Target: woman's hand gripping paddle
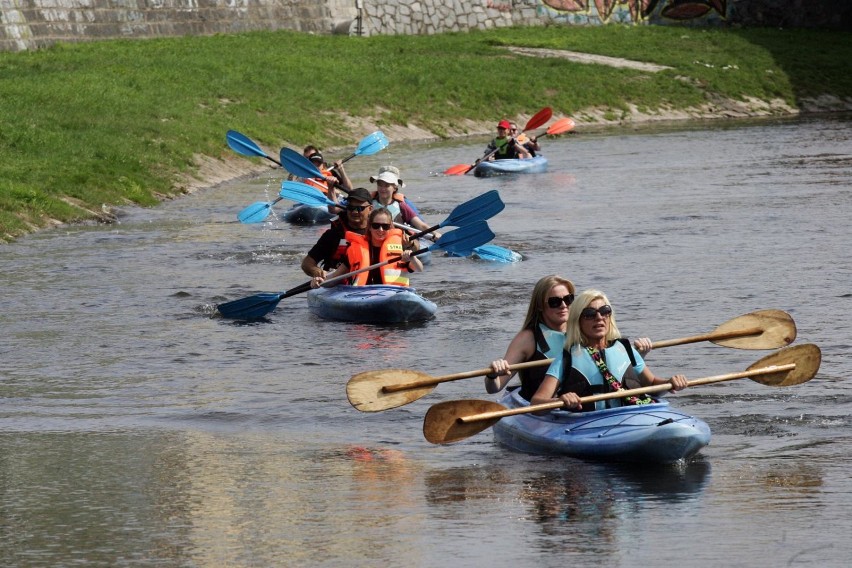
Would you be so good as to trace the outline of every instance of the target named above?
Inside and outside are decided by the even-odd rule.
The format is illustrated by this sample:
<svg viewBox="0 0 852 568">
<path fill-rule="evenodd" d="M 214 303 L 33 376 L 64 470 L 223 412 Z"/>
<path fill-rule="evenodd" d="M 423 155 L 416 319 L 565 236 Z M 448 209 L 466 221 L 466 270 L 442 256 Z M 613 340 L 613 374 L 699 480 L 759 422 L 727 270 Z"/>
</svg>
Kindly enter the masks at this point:
<svg viewBox="0 0 852 568">
<path fill-rule="evenodd" d="M 474 371 L 436 377 L 418 371 L 402 369 L 391 369 L 362 372 L 353 376 L 347 384 L 347 395 L 351 404 L 360 411 L 377 412 L 405 405 L 431 393 L 439 383 L 483 376 L 493 372 L 490 368 Z M 797 333 L 795 323 L 790 315 L 780 310 L 760 310 L 734 318 L 720 325 L 711 333 L 652 343 L 654 349 L 703 341 L 709 341 L 721 346 L 742 349 L 773 349 L 788 345 L 794 341 Z M 553 359 L 544 359 L 510 366 L 512 371 L 530 367 L 549 365 Z"/>
<path fill-rule="evenodd" d="M 558 401 L 519 408 L 509 409 L 498 403 L 482 400 L 457 400 L 435 404 L 427 411 L 423 425 L 424 436 L 430 443 L 443 444 L 459 441 L 476 434 L 495 424 L 503 417 L 561 408 L 563 403 Z M 782 349 L 757 361 L 745 371 L 696 379 L 687 382 L 690 387 L 744 378 L 748 378 L 763 385 L 781 387 L 801 384 L 810 380 L 817 374 L 821 361 L 821 353 L 819 348 L 811 343 Z M 582 404 L 615 398 L 662 392 L 670 389 L 670 384 L 657 385 L 584 397 L 580 399 Z"/>
</svg>

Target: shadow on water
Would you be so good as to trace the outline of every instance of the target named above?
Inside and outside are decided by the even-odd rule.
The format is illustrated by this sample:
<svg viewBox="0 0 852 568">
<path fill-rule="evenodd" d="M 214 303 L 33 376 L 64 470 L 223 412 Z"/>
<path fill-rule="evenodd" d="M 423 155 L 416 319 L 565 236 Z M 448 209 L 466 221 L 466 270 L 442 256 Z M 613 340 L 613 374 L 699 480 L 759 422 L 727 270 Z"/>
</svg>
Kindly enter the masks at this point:
<svg viewBox="0 0 852 568">
<path fill-rule="evenodd" d="M 454 503 L 480 499 L 497 499 L 505 493 L 507 487 L 517 488 L 516 499 L 526 508 L 526 515 L 540 524 L 546 533 L 577 532 L 577 524 L 607 524 L 608 520 L 622 515 L 622 504 L 645 508 L 656 502 L 666 505 L 692 500 L 700 495 L 709 484 L 711 464 L 699 457 L 689 461 L 663 466 L 641 466 L 587 462 L 569 458 L 528 456 L 511 453 L 486 467 L 458 467 L 433 472 L 426 477 L 427 499 L 432 506 L 453 508 Z"/>
<path fill-rule="evenodd" d="M 796 34 L 797 42 L 790 42 L 782 35 L 778 35 L 775 30 L 768 30 L 760 28 L 749 28 L 731 31 L 751 44 L 764 48 L 778 66 L 782 68 L 797 99 L 797 106 L 802 107 L 802 99 L 818 97 L 825 93 L 813 91 L 814 84 L 827 85 L 830 92 L 849 95 L 852 91 L 852 84 L 847 70 L 849 58 L 839 58 L 835 54 L 849 51 L 849 35 L 841 32 L 830 32 L 815 30 L 787 30 L 791 34 Z M 852 30 L 852 6 L 847 3 L 832 3 L 830 10 L 834 13 L 833 20 L 839 24 L 840 29 Z M 812 45 L 806 59 L 801 58 L 801 53 L 795 52 L 809 43 Z M 787 27 L 783 20 L 786 16 L 782 10 L 775 12 L 783 19 L 777 25 Z M 820 80 L 817 84 L 814 80 L 814 73 L 819 73 Z"/>
</svg>

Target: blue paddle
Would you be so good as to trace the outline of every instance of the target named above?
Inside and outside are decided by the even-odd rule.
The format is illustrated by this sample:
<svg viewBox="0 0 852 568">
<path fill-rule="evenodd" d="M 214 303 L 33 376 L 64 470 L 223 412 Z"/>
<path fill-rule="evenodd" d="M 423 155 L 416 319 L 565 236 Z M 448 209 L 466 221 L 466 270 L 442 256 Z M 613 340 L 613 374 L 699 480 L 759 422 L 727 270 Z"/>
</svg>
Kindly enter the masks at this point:
<svg viewBox="0 0 852 568">
<path fill-rule="evenodd" d="M 411 239 L 418 239 L 445 226 L 463 226 L 479 221 L 484 221 L 493 217 L 503 210 L 505 206 L 496 190 L 491 190 L 455 207 L 447 218 L 439 224 L 413 235 Z M 329 205 L 333 206 L 340 205 L 327 198 L 319 189 L 300 182 L 290 181 L 285 181 L 279 194 L 281 198 L 289 199 L 301 203 L 319 207 Z"/>
<path fill-rule="evenodd" d="M 477 256 L 483 260 L 504 263 L 512 263 L 521 261 L 523 257 L 518 253 L 509 249 L 493 244 L 487 244 L 474 248 L 470 253 Z M 393 223 L 396 227 L 404 230 L 410 233 L 415 233 L 417 229 L 403 223 Z M 434 241 L 434 235 L 428 235 L 426 238 Z M 451 256 L 461 256 L 459 255 L 447 253 Z"/>
<path fill-rule="evenodd" d="M 281 300 L 311 290 L 310 281 L 282 293 L 262 293 L 218 305 L 217 310 L 225 319 L 252 320 L 262 318 L 273 311 Z M 429 251 L 442 250 L 463 255 L 473 249 L 486 243 L 494 238 L 494 234 L 484 220 L 445 233 L 438 241 L 426 248 L 413 252 L 412 257 Z M 323 286 L 328 286 L 360 273 L 372 270 L 398 260 L 397 256 L 379 263 L 324 281 Z"/>
<path fill-rule="evenodd" d="M 281 167 L 281 163 L 268 155 L 253 141 L 244 135 L 234 130 L 229 130 L 226 135 L 226 139 L 229 147 L 237 153 L 249 157 L 262 157 L 271 161 Z"/>
<path fill-rule="evenodd" d="M 310 175 L 296 173 L 278 161 L 265 154 L 253 141 L 240 133 L 229 129 L 226 138 L 229 146 L 239 154 L 252 157 L 264 157 L 300 177 L 324 177 L 312 162 L 297 152 L 291 150 L 287 153 L 289 162 L 303 173 L 309 171 Z M 272 206 L 283 198 L 279 197 L 271 203 L 260 201 L 252 204 L 241 211 L 237 216 L 240 223 L 251 224 L 264 222 L 271 211 Z M 385 135 L 379 130 L 368 135 L 361 140 L 354 153 L 342 161 L 347 161 L 356 155 L 372 155 L 387 147 L 388 141 Z M 296 159 L 294 155 L 302 160 Z"/>
<path fill-rule="evenodd" d="M 290 148 L 285 147 L 280 150 L 279 155 L 282 165 L 289 173 L 302 178 L 323 178 L 325 177 L 315 164 L 300 153 Z M 365 155 L 372 155 L 377 153 L 388 146 L 388 140 L 381 131 L 377 131 L 363 138 L 354 153 L 341 160 L 345 162 L 356 156 Z"/>
</svg>

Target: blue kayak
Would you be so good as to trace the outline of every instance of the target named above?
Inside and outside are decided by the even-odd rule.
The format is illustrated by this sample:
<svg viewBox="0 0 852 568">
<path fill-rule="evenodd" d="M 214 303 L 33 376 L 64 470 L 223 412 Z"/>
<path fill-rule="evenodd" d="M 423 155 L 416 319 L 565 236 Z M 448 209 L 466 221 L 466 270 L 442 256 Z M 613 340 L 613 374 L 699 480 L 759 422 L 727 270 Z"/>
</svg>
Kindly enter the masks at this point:
<svg viewBox="0 0 852 568">
<path fill-rule="evenodd" d="M 709 427 L 705 422 L 671 408 L 666 400 L 659 400 L 655 403 L 587 412 L 571 412 L 558 409 L 541 415 L 529 413 L 504 417 L 493 425 L 494 439 L 502 445 L 521 452 L 541 454 L 556 454 L 592 460 L 625 462 L 672 463 L 692 456 L 709 443 L 711 435 Z M 517 389 L 504 395 L 499 402 L 510 409 L 530 405 L 519 394 Z"/>
<path fill-rule="evenodd" d="M 311 312 L 321 318 L 342 321 L 368 323 L 399 323 L 428 320 L 432 318 L 437 310 L 437 305 L 417 294 L 414 288 L 390 285 L 374 285 L 358 286 L 341 285 L 333 287 L 310 290 L 307 294 L 308 307 Z"/>
<path fill-rule="evenodd" d="M 281 218 L 285 221 L 294 224 L 313 224 L 328 223 L 336 216 L 331 214 L 326 206 L 319 207 L 305 204 L 297 203 L 282 213 Z"/>
<path fill-rule="evenodd" d="M 481 162 L 474 167 L 473 174 L 477 177 L 488 177 L 507 174 L 530 173 L 541 173 L 546 171 L 548 162 L 545 157 L 540 155 L 529 159 L 512 159 L 488 161 Z"/>
</svg>

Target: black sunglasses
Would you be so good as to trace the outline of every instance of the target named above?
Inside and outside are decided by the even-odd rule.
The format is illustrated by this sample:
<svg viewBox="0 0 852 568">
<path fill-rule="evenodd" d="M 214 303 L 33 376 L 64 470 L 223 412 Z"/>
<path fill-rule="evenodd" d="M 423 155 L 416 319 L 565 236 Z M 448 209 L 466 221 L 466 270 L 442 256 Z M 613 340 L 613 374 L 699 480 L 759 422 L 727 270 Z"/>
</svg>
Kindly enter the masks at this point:
<svg viewBox="0 0 852 568">
<path fill-rule="evenodd" d="M 581 313 L 581 317 L 588 320 L 594 320 L 598 314 L 602 316 L 605 319 L 609 317 L 612 313 L 612 308 L 608 305 L 604 305 L 597 309 L 589 307 L 583 309 Z"/>
<path fill-rule="evenodd" d="M 369 205 L 355 206 L 357 205 L 348 205 L 347 208 L 348 211 L 357 212 L 362 212 L 370 207 Z"/>
<path fill-rule="evenodd" d="M 390 230 L 392 225 L 388 223 L 381 223 L 373 222 L 371 225 L 372 229 L 380 230 L 379 229 L 386 231 Z"/>
<path fill-rule="evenodd" d="M 574 300 L 574 294 L 569 294 L 563 297 L 551 297 L 547 298 L 547 303 L 548 307 L 555 309 L 560 307 L 563 303 L 567 308 L 571 305 Z"/>
</svg>

